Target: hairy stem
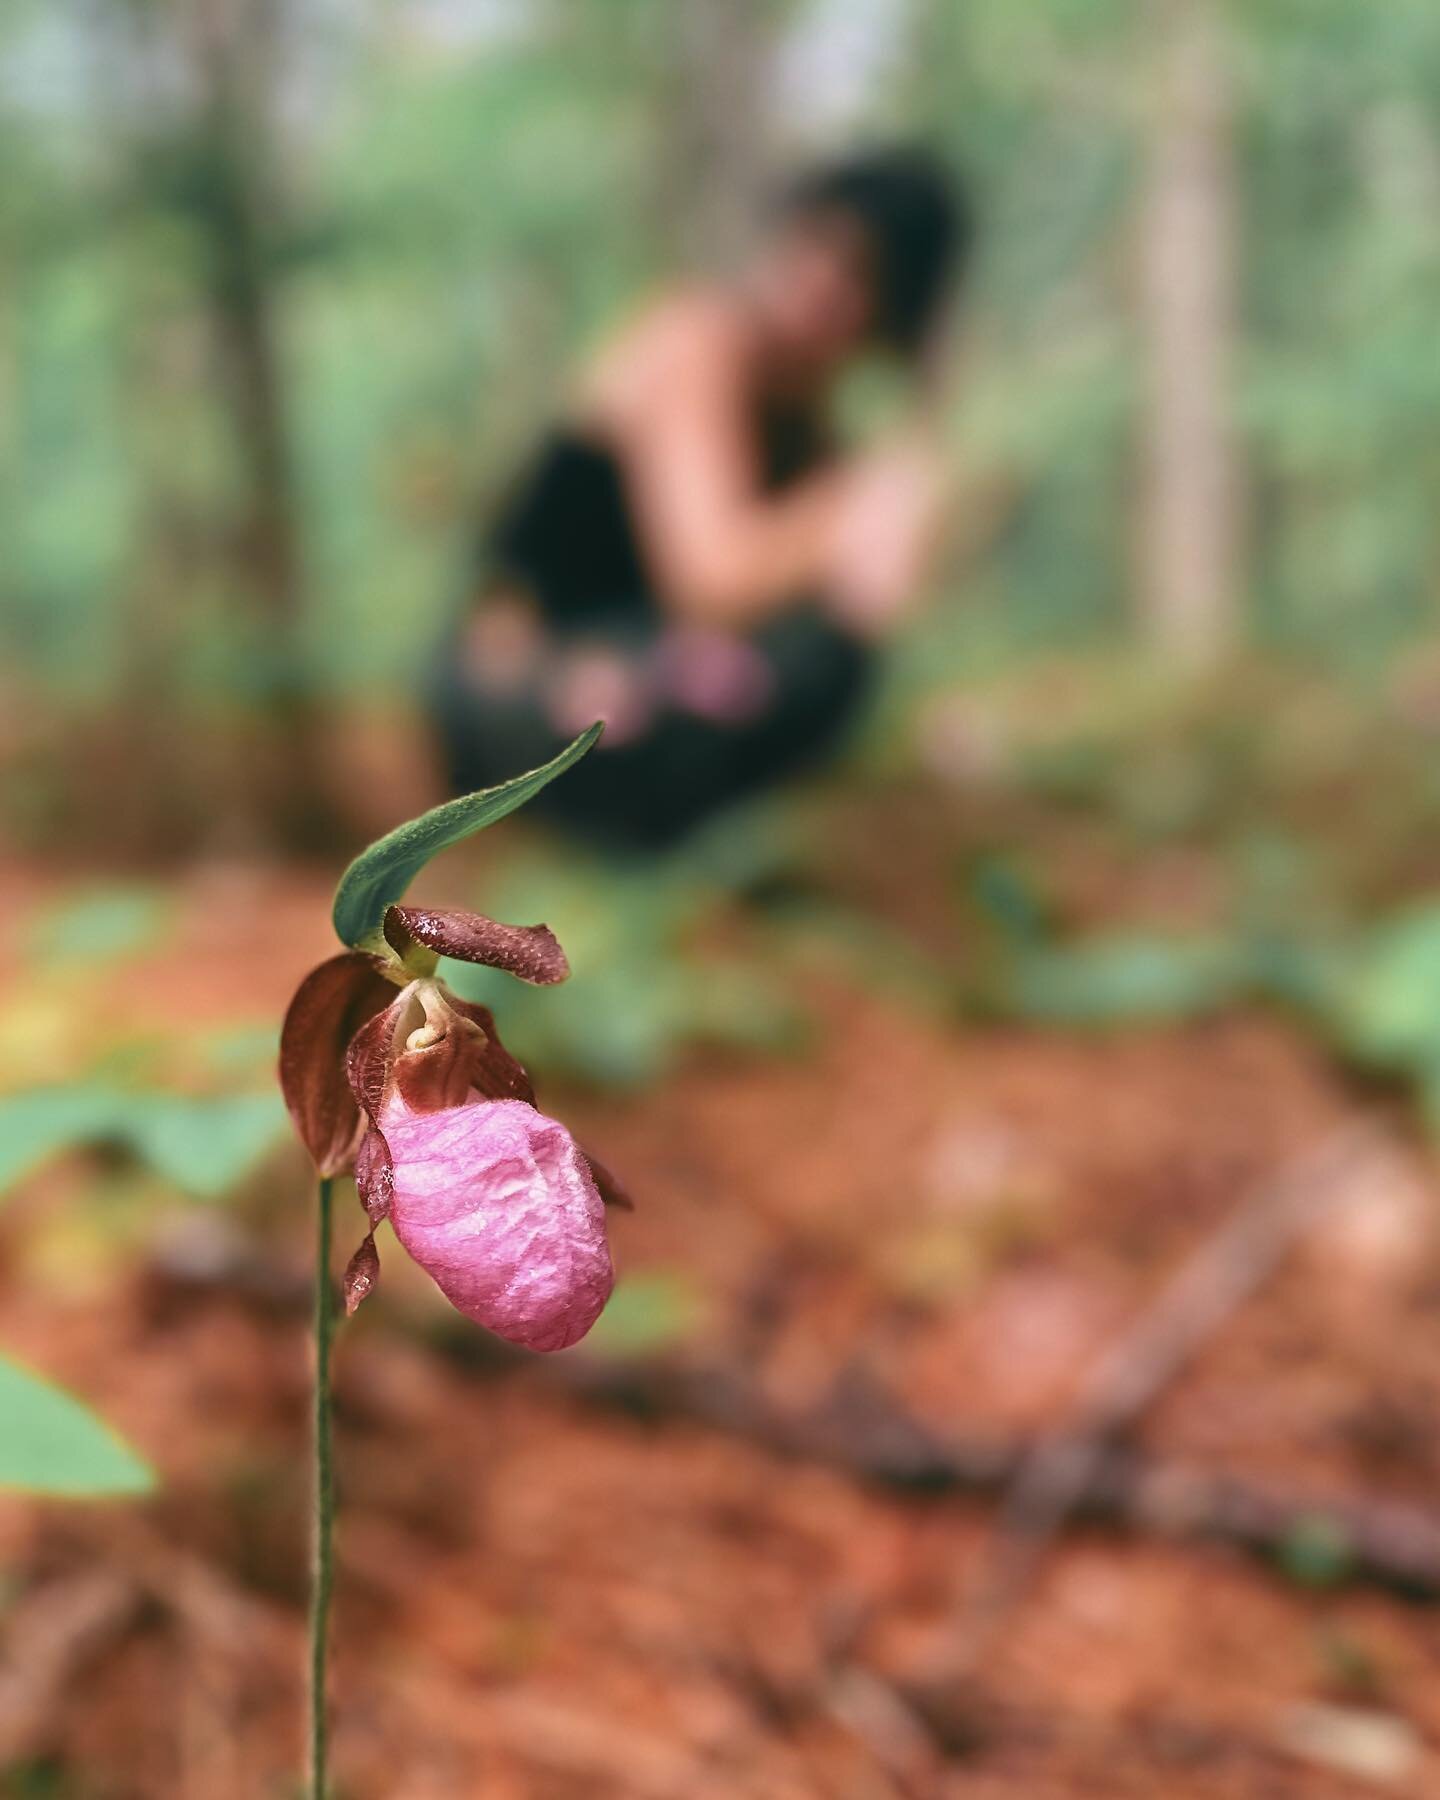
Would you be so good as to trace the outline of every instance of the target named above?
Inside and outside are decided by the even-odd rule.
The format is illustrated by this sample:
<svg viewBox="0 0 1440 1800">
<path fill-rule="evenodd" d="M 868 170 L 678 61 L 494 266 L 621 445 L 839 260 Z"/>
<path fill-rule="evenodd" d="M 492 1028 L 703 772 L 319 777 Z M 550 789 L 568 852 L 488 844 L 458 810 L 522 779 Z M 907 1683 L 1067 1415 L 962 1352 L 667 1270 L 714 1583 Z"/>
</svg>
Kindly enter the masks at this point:
<svg viewBox="0 0 1440 1800">
<path fill-rule="evenodd" d="M 330 1606 L 333 1576 L 334 1487 L 333 1482 L 330 1354 L 334 1320 L 333 1288 L 331 1278 L 332 1180 L 324 1177 L 319 1181 L 314 1302 L 315 1366 L 313 1437 L 314 1469 L 313 1564 L 310 1625 L 310 1800 L 326 1800 L 328 1737 L 327 1672 Z"/>
</svg>

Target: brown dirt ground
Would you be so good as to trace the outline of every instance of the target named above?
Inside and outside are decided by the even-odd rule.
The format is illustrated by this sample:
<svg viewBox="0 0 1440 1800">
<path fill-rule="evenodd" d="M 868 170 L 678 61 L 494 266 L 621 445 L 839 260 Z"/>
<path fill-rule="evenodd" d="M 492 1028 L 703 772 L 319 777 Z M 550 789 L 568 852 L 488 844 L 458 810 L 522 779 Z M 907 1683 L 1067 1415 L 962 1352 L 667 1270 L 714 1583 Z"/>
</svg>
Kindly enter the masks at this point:
<svg viewBox="0 0 1440 1800">
<path fill-rule="evenodd" d="M 988 1550 L 991 1506 L 895 1494 L 694 1424 L 620 1417 L 585 1406 L 536 1363 L 502 1378 L 447 1351 L 440 1302 L 389 1247 L 382 1293 L 341 1338 L 338 1406 L 343 1515 L 335 1690 L 337 1793 L 349 1800 L 885 1800 L 889 1796 L 1319 1800 L 1440 1794 L 1440 1614 L 1360 1587 L 1310 1591 L 1229 1551 L 1077 1528 L 1052 1547 L 951 1714 L 961 1741 L 940 1745 L 898 1699 L 939 1641 Z M 789 1406 L 821 1399 L 840 1368 L 861 1369 L 942 1430 L 1029 1430 L 1061 1417 L 1079 1372 L 1250 1185 L 1361 1105 L 1339 1074 L 1296 1035 L 1261 1017 L 1090 1039 L 922 1021 L 830 980 L 807 990 L 821 1032 L 804 1061 L 700 1054 L 639 1099 L 546 1094 L 628 1179 L 640 1207 L 614 1229 L 622 1272 L 678 1271 L 701 1298 L 700 1348 L 747 1362 L 766 1395 Z M 4 1342 L 98 1403 L 160 1466 L 165 1484 L 153 1501 L 123 1508 L 0 1501 L 0 1792 L 94 1800 L 242 1800 L 291 1793 L 300 1756 L 308 1358 L 297 1297 L 308 1229 L 298 1157 L 279 1156 L 242 1199 L 243 1235 L 274 1279 L 186 1282 L 146 1245 L 54 1281 L 53 1212 L 82 1176 L 65 1164 L 7 1210 L 0 1247 Z M 1401 1132 L 1396 1146 L 1160 1399 L 1141 1432 L 1151 1450 L 1311 1492 L 1430 1498 L 1440 1466 L 1440 1271 L 1434 1162 Z M 284 873 L 209 872 L 182 884 L 183 988 L 156 962 L 91 978 L 90 999 L 115 1033 L 174 1031 L 174 1022 L 275 1017 L 301 969 L 325 952 L 323 882 Z M 265 905 L 247 953 L 236 935 L 258 899 Z M 772 1305 L 757 1328 L 757 1283 Z"/>
</svg>

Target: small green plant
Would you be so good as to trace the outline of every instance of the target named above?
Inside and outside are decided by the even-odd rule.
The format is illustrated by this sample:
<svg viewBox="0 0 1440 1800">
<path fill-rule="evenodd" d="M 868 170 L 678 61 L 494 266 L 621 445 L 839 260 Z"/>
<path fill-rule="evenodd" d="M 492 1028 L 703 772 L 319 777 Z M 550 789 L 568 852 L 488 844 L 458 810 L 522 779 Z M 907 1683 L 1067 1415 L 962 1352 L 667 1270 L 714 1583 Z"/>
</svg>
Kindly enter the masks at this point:
<svg viewBox="0 0 1440 1800">
<path fill-rule="evenodd" d="M 327 1665 L 334 1515 L 330 1374 L 335 1308 L 330 1270 L 334 1179 L 352 1172 L 368 1226 L 345 1271 L 342 1292 L 347 1316 L 373 1291 L 380 1273 L 375 1231 L 387 1219 L 401 1245 L 463 1314 L 516 1344 L 542 1352 L 566 1348 L 588 1332 L 610 1297 L 614 1278 L 606 1232 L 605 1207 L 625 1201 L 606 1171 L 574 1141 L 563 1125 L 538 1111 L 528 1071 L 502 1045 L 492 1012 L 455 994 L 440 974 L 441 958 L 500 970 L 539 987 L 558 983 L 570 973 L 565 953 L 546 925 L 509 926 L 475 913 L 401 904 L 410 882 L 436 852 L 509 814 L 586 753 L 601 734 L 597 724 L 546 765 L 499 787 L 455 799 L 397 828 L 362 853 L 341 877 L 332 918 L 345 950 L 310 971 L 291 1001 L 281 1034 L 279 1080 L 294 1123 L 316 1166 L 318 1185 L 315 1285 L 314 1538 L 310 1675 L 310 1796 L 324 1800 L 328 1757 Z"/>
<path fill-rule="evenodd" d="M 284 1126 L 284 1111 L 273 1092 L 199 1096 L 125 1087 L 112 1082 L 89 1079 L 24 1091 L 0 1098 L 0 1195 L 58 1153 L 83 1145 L 119 1146 L 179 1190 L 199 1199 L 214 1199 L 230 1191 L 274 1142 Z"/>
<path fill-rule="evenodd" d="M 5 1357 L 0 1359 L 0 1488 L 42 1495 L 81 1498 L 142 1493 L 154 1485 L 151 1470 L 95 1414 L 67 1392 Z"/>
<path fill-rule="evenodd" d="M 81 1146 L 119 1146 L 183 1193 L 210 1200 L 229 1190 L 275 1140 L 285 1114 L 272 1093 L 201 1097 L 126 1088 L 110 1082 L 83 1079 L 0 1097 L 0 1197 L 59 1153 Z M 153 1474 L 138 1456 L 76 1398 L 6 1358 L 0 1357 L 0 1487 L 46 1496 L 81 1497 L 136 1494 L 153 1486 Z"/>
<path fill-rule="evenodd" d="M 508 1038 L 523 1058 L 595 1087 L 634 1091 L 664 1074 L 684 1047 L 697 1043 L 774 1051 L 789 1049 L 803 1032 L 803 1019 L 773 975 L 743 951 L 722 955 L 710 941 L 701 956 L 695 946 L 723 915 L 729 897 L 719 883 L 673 863 L 630 867 L 571 852 L 517 858 L 484 898 L 502 914 L 526 902 L 565 920 L 567 948 L 587 977 L 557 990 L 519 988 L 503 971 L 443 959 L 439 973 L 460 997 L 492 1007 L 504 1003 Z"/>
</svg>

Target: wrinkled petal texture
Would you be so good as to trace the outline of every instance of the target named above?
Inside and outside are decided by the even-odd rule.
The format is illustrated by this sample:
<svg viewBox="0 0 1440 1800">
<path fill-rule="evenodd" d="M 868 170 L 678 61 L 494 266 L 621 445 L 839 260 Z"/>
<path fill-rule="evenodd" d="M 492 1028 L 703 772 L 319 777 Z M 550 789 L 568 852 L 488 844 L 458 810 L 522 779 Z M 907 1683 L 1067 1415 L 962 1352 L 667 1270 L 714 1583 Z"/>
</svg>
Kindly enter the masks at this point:
<svg viewBox="0 0 1440 1800">
<path fill-rule="evenodd" d="M 400 1242 L 462 1313 L 503 1338 L 536 1351 L 555 1351 L 579 1341 L 596 1321 L 612 1290 L 614 1277 L 605 1231 L 604 1206 L 585 1158 L 565 1128 L 521 1100 L 477 1101 L 435 1112 L 414 1112 L 396 1095 L 385 1107 L 381 1125 L 393 1162 L 392 1224 Z"/>
</svg>

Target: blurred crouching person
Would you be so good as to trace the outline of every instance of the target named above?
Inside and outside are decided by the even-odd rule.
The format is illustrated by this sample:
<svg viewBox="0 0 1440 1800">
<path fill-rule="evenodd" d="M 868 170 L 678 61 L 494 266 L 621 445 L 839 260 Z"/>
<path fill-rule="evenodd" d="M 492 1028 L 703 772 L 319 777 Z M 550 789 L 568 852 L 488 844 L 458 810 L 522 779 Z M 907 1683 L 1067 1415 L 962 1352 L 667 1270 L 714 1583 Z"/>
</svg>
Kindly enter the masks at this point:
<svg viewBox="0 0 1440 1800">
<path fill-rule="evenodd" d="M 607 721 L 601 746 L 535 804 L 561 827 L 612 850 L 662 850 L 730 803 L 774 785 L 831 750 L 865 699 L 877 647 L 902 621 L 920 585 L 938 517 L 938 467 L 916 431 L 882 447 L 847 453 L 829 419 L 837 381 L 858 359 L 883 350 L 908 365 L 922 398 L 937 328 L 966 261 L 971 233 L 965 199 L 941 169 L 919 151 L 862 154 L 812 173 L 785 193 L 757 255 L 733 282 L 661 293 L 581 370 L 568 411 L 512 488 L 485 538 L 481 591 L 438 661 L 431 702 L 454 791 L 484 787 L 545 760 L 595 717 Z"/>
</svg>

